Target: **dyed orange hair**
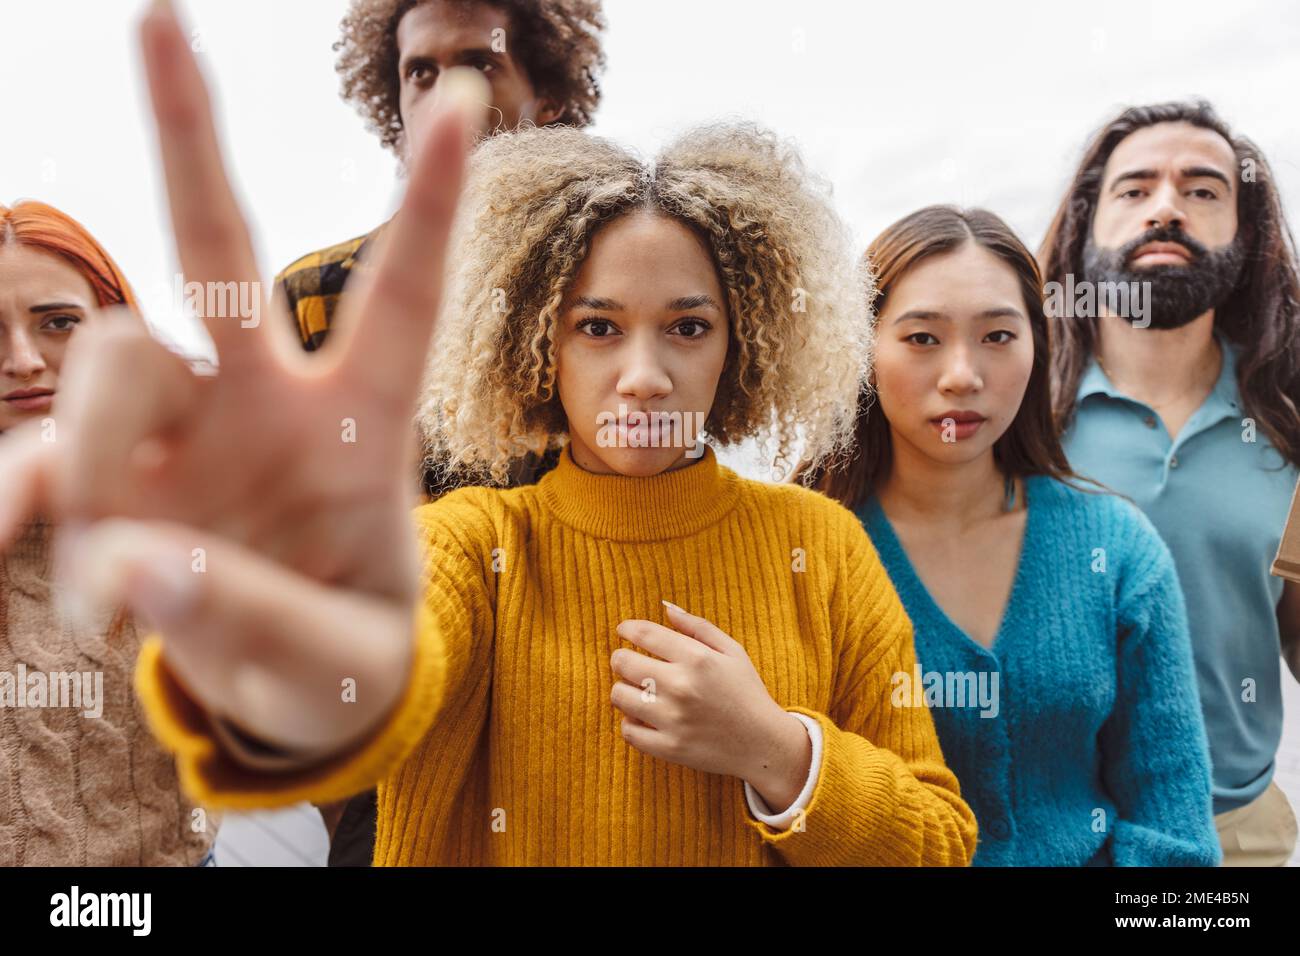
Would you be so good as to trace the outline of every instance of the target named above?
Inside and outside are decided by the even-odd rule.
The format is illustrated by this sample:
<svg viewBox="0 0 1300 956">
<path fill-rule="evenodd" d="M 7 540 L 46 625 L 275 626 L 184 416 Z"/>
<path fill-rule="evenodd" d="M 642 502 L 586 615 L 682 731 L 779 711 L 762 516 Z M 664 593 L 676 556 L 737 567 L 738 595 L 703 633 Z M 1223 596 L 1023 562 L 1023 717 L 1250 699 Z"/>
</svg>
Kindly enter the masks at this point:
<svg viewBox="0 0 1300 956">
<path fill-rule="evenodd" d="M 100 307 L 124 304 L 134 311 L 139 312 L 137 300 L 128 282 L 115 262 L 87 230 L 78 222 L 57 209 L 42 202 L 28 200 L 19 202 L 11 208 L 0 205 L 0 249 L 13 243 L 58 255 L 75 267 L 93 288 Z"/>
</svg>

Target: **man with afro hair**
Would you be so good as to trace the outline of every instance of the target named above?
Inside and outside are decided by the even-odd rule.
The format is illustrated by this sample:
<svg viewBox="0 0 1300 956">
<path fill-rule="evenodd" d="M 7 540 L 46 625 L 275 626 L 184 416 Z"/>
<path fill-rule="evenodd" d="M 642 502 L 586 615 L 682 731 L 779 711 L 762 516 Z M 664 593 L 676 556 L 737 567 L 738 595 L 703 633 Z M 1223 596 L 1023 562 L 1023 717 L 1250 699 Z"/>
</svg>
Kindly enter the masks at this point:
<svg viewBox="0 0 1300 956">
<path fill-rule="evenodd" d="M 588 126 L 601 98 L 600 77 L 606 64 L 600 37 L 606 25 L 600 0 L 353 0 L 335 47 L 343 100 L 353 104 L 382 142 L 405 164 L 438 88 L 440 74 L 455 67 L 470 67 L 484 74 L 490 89 L 489 131 L 507 131 L 526 124 Z M 350 272 L 382 227 L 369 233 L 316 251 L 293 262 L 275 278 L 277 294 L 283 294 L 306 350 L 318 349 L 327 334 Z"/>
</svg>

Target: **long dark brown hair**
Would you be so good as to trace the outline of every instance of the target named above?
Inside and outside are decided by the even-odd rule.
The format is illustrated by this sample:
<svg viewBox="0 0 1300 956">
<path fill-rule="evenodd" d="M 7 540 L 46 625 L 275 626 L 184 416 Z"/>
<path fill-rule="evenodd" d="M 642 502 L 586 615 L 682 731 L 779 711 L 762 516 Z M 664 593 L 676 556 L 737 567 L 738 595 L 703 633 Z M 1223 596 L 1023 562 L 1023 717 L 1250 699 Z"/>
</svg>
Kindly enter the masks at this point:
<svg viewBox="0 0 1300 956">
<path fill-rule="evenodd" d="M 1044 311 L 1041 276 L 1034 257 L 1004 221 L 990 211 L 935 204 L 914 212 L 885 229 L 870 245 L 865 255 L 876 280 L 877 293 L 872 321 L 883 311 L 892 289 L 911 268 L 928 257 L 952 251 L 971 241 L 997 256 L 1014 271 L 1019 282 L 1032 333 L 1033 365 L 1025 394 L 1011 426 L 994 443 L 994 459 L 1005 477 L 1013 479 L 1042 474 L 1073 483 L 1081 479 L 1071 471 L 1054 426 L 1050 390 L 1050 331 Z M 854 451 L 829 467 L 803 473 L 801 480 L 854 510 L 862 504 L 888 474 L 892 463 L 892 446 L 888 423 L 882 412 L 871 413 L 875 393 L 869 384 L 860 392 Z"/>
<path fill-rule="evenodd" d="M 1176 102 L 1128 108 L 1095 134 L 1052 221 L 1039 254 L 1044 280 L 1064 284 L 1066 274 L 1081 275 L 1084 244 L 1091 228 L 1105 166 L 1117 145 L 1136 130 L 1162 123 L 1183 122 L 1218 133 L 1231 145 L 1240 168 L 1252 170 L 1254 181 L 1239 181 L 1237 213 L 1239 236 L 1246 254 L 1241 275 L 1228 300 L 1215 311 L 1215 326 L 1241 351 L 1235 374 L 1245 413 L 1254 418 L 1271 442 L 1287 460 L 1300 466 L 1300 291 L 1295 243 L 1284 216 L 1274 176 L 1258 148 L 1248 139 L 1234 134 L 1206 101 Z M 1060 430 L 1068 428 L 1073 418 L 1079 382 L 1097 345 L 1097 319 L 1053 316 L 1055 412 Z"/>
</svg>

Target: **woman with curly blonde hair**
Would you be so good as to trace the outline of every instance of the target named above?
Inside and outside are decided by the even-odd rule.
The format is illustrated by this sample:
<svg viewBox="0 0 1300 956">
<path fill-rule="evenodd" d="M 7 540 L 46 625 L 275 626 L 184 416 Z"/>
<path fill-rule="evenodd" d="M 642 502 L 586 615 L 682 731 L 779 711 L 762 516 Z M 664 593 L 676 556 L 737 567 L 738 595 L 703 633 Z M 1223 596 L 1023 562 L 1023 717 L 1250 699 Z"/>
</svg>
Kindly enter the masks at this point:
<svg viewBox="0 0 1300 956">
<path fill-rule="evenodd" d="M 846 234 L 793 154 L 770 137 L 743 126 L 689 136 L 647 166 L 612 145 L 569 131 L 535 130 L 491 142 L 474 157 L 463 226 L 448 246 L 463 153 L 464 124 L 440 117 L 417 157 L 406 198 L 337 339 L 312 370 L 270 338 L 210 320 L 221 371 L 207 382 L 184 376 L 143 339 L 88 353 L 75 377 L 103 382 L 107 393 L 80 407 L 68 440 L 48 449 L 30 432 L 1 450 L 16 461 L 16 500 L 39 499 L 45 478 L 146 444 L 152 455 L 131 463 L 131 483 L 60 498 L 66 510 L 103 517 L 79 542 L 79 562 L 113 554 L 113 575 L 95 593 L 124 592 L 162 631 L 142 649 L 136 680 L 158 738 L 176 753 L 184 786 L 217 808 L 334 801 L 379 783 L 377 864 L 968 864 L 977 827 L 942 756 L 928 710 L 891 706 L 890 675 L 914 667 L 911 624 L 853 513 L 807 488 L 745 480 L 718 463 L 712 445 L 770 433 L 785 456 L 831 454 L 850 429 L 868 344 Z M 254 261 L 207 125 L 174 121 L 207 109 L 182 30 L 164 13 L 146 19 L 146 49 L 165 157 L 199 155 L 202 163 L 167 166 L 180 253 L 189 274 L 255 276 Z M 526 449 L 563 443 L 558 466 L 532 487 L 464 487 L 406 514 L 410 416 L 425 364 L 433 366 L 424 406 L 430 444 L 467 439 L 459 460 L 499 475 Z M 457 264 L 434 342 L 444 249 Z M 106 434 L 101 418 L 129 405 L 138 415 Z M 127 394 L 114 374 L 129 358 L 138 375 Z M 206 574 L 188 573 L 195 545 L 205 548 Z M 352 422 L 356 441 L 339 440 L 338 421 Z M 141 377 L 158 402 L 139 406 Z M 511 393 L 515 381 L 538 383 L 532 393 Z M 460 381 L 441 372 L 462 362 Z M 535 367 L 512 371 L 522 353 Z"/>
<path fill-rule="evenodd" d="M 464 204 L 476 214 L 464 217 L 421 418 L 430 464 L 503 484 L 517 459 L 575 442 L 594 446 L 596 408 L 575 408 L 561 397 L 567 372 L 575 391 L 602 354 L 592 340 L 616 335 L 621 302 L 600 302 L 579 279 L 602 228 L 626 218 L 676 223 L 676 232 L 692 235 L 718 275 L 705 282 L 714 298 L 676 310 L 693 318 L 700 337 L 708 332 L 721 369 L 691 370 L 691 381 L 711 379 L 697 410 L 708 411 L 702 430 L 721 446 L 748 438 L 761 438 L 779 473 L 787 473 L 800 453 L 815 461 L 833 457 L 850 442 L 855 398 L 852 387 L 867 369 L 870 334 L 862 315 L 869 278 L 852 262 L 846 231 L 793 151 L 754 126 L 703 127 L 678 141 L 649 166 L 614 143 L 573 130 L 522 131 L 482 145 L 475 162 L 484 173 L 470 180 Z M 673 457 L 667 452 L 621 458 L 640 473 L 650 473 Z M 655 405 L 654 396 L 620 402 L 610 403 Z"/>
</svg>

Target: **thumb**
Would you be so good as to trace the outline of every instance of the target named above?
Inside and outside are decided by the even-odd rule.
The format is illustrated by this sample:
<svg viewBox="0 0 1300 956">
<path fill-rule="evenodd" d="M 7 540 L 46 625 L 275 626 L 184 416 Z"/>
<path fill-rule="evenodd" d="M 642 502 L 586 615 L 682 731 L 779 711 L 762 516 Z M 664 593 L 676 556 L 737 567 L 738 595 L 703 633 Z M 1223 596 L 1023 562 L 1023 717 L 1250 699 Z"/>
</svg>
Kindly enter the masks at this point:
<svg viewBox="0 0 1300 956">
<path fill-rule="evenodd" d="M 210 532 L 167 523 L 108 519 L 82 529 L 64 529 L 56 546 L 65 589 L 77 598 L 72 608 L 84 614 L 88 605 L 124 605 L 161 633 L 167 665 L 195 699 L 215 716 L 223 717 L 264 742 L 290 751 L 332 753 L 367 735 L 395 705 L 407 681 L 411 659 L 413 606 L 369 595 L 325 586 Z"/>
</svg>

